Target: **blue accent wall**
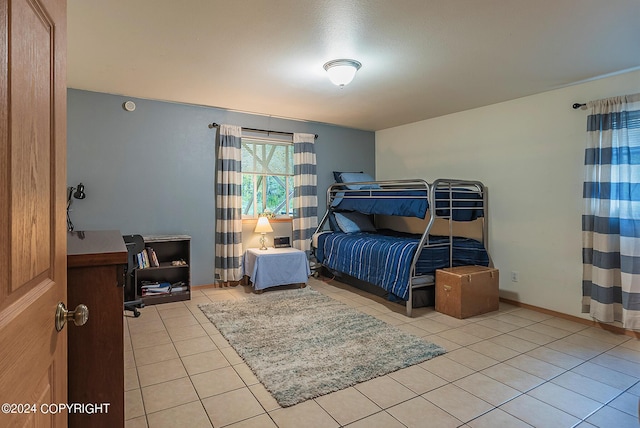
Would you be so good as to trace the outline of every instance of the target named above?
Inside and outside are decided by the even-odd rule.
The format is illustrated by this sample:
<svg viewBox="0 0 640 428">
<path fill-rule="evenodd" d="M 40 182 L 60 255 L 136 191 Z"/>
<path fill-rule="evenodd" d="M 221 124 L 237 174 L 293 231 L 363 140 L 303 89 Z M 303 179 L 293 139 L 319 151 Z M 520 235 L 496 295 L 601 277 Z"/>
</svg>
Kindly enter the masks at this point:
<svg viewBox="0 0 640 428">
<path fill-rule="evenodd" d="M 224 109 L 140 99 L 123 96 L 68 89 L 67 186 L 76 186 L 80 181 L 85 185 L 86 199 L 72 201 L 70 216 L 77 230 L 119 230 L 124 234 L 186 234 L 192 236 L 191 253 L 192 284 L 197 285 L 214 283 L 215 176 L 216 130 L 208 127 L 211 122 L 232 124 L 253 128 L 319 134 L 316 143 L 319 215 L 324 213 L 326 205 L 326 189 L 333 181 L 332 171 L 365 171 L 375 177 L 375 133 L 318 123 L 289 120 L 229 111 Z M 127 100 L 135 101 L 136 111 L 128 112 L 122 106 Z"/>
</svg>

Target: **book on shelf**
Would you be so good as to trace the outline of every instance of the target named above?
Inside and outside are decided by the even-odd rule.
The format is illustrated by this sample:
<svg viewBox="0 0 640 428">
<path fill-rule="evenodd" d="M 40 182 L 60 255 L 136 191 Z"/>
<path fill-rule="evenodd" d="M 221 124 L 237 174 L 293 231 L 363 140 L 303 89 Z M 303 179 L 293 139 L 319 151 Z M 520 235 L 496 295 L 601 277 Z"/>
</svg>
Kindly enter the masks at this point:
<svg viewBox="0 0 640 428">
<path fill-rule="evenodd" d="M 136 255 L 139 270 L 142 269 L 152 267 L 160 267 L 159 262 L 156 254 L 154 250 L 150 247 L 146 247 L 146 248 Z"/>
<path fill-rule="evenodd" d="M 142 290 L 142 296 L 152 296 L 163 295 L 167 295 L 171 293 L 169 290 L 160 290 L 150 289 L 148 290 Z"/>
<path fill-rule="evenodd" d="M 171 283 L 164 281 L 149 281 L 143 280 L 141 283 L 141 287 L 142 289 L 155 288 L 169 288 L 171 287 Z"/>
<path fill-rule="evenodd" d="M 147 252 L 151 267 L 160 267 L 159 262 L 156 254 L 152 247 L 146 247 L 146 252 Z"/>
<path fill-rule="evenodd" d="M 175 292 L 183 292 L 188 290 L 188 287 L 184 281 L 179 281 L 173 284 L 168 282 L 146 281 L 142 281 L 141 286 L 141 292 L 142 296 L 150 296 L 168 294 Z"/>
<path fill-rule="evenodd" d="M 136 253 L 137 268 L 140 269 L 144 268 L 144 262 L 142 258 L 142 253 L 138 253 L 137 255 Z"/>
<path fill-rule="evenodd" d="M 171 289 L 171 284 L 168 282 L 163 282 L 143 281 L 141 287 L 141 291 L 143 296 L 148 295 L 169 294 Z"/>
<path fill-rule="evenodd" d="M 147 251 L 145 248 L 142 252 L 144 264 L 144 268 L 147 268 L 151 266 Z"/>
<path fill-rule="evenodd" d="M 149 267 L 148 260 L 146 254 L 144 250 L 137 254 L 138 269 L 143 269 Z"/>
</svg>

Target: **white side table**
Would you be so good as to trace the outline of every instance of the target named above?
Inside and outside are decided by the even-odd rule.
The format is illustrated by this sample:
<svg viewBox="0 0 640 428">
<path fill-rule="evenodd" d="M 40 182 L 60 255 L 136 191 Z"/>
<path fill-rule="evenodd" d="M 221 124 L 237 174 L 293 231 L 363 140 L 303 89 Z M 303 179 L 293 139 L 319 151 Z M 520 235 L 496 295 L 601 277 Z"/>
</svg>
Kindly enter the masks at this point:
<svg viewBox="0 0 640 428">
<path fill-rule="evenodd" d="M 261 250 L 257 248 L 252 248 L 245 251 L 243 259 L 243 273 L 252 281 L 255 290 L 262 290 L 266 288 L 282 285 L 295 284 L 306 284 L 307 280 L 311 273 L 308 261 L 305 252 L 294 248 L 269 248 L 266 250 Z"/>
</svg>

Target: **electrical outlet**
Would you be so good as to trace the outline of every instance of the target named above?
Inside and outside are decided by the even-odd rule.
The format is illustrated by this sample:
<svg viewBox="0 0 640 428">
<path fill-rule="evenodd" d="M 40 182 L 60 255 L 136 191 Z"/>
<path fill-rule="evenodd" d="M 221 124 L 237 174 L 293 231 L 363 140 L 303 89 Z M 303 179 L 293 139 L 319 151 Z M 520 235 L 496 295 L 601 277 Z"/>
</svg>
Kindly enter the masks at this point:
<svg viewBox="0 0 640 428">
<path fill-rule="evenodd" d="M 518 282 L 519 280 L 519 273 L 516 271 L 512 271 L 511 274 L 511 281 L 514 282 Z"/>
</svg>

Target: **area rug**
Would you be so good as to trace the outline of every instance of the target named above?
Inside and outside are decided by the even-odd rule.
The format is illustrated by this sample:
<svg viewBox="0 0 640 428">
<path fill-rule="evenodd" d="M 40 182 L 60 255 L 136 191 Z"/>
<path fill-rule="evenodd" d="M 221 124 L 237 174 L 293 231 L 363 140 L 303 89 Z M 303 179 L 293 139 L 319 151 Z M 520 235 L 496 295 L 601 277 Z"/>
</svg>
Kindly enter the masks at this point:
<svg viewBox="0 0 640 428">
<path fill-rule="evenodd" d="M 307 287 L 303 289 L 271 291 L 239 300 L 217 302 L 199 305 L 201 309 L 249 366 L 257 377 L 282 407 L 288 407 L 306 400 L 346 388 L 353 385 L 427 360 L 446 352 L 441 347 L 409 334 L 374 317 L 363 313 Z"/>
</svg>

